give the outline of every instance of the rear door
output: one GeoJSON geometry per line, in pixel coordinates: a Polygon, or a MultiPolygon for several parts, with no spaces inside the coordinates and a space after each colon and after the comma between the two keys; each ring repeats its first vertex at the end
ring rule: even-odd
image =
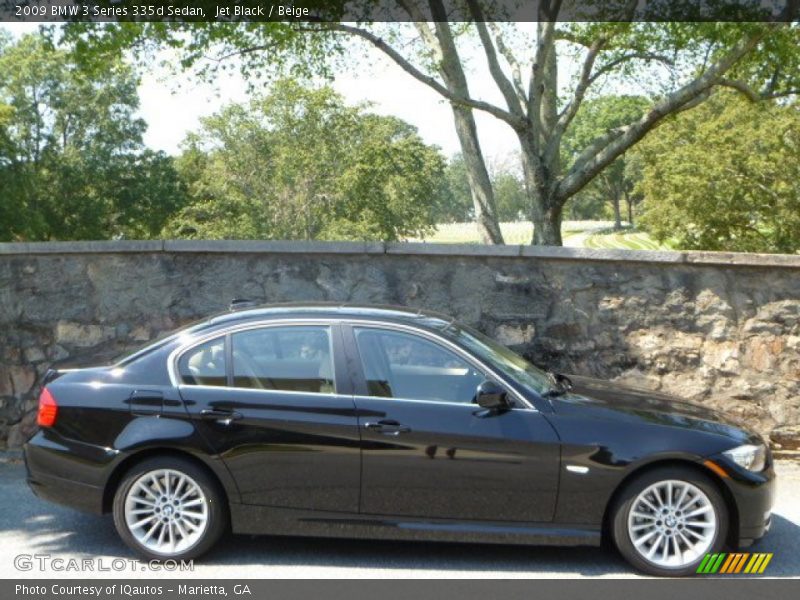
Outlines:
{"type": "Polygon", "coordinates": [[[181,379],[180,392],[201,432],[220,455],[236,480],[243,503],[297,509],[358,512],[360,473],[359,432],[350,382],[341,359],[341,335],[338,325],[318,322],[250,326],[207,341],[186,351],[177,361],[178,375],[181,379]]]}
{"type": "Polygon", "coordinates": [[[539,411],[521,406],[504,412],[490,412],[475,404],[476,387],[491,375],[455,349],[423,333],[369,325],[345,327],[349,355],[358,368],[355,375],[356,399],[363,442],[361,512],[369,514],[466,520],[549,522],[553,517],[557,491],[560,448],[556,433],[539,411]]]}

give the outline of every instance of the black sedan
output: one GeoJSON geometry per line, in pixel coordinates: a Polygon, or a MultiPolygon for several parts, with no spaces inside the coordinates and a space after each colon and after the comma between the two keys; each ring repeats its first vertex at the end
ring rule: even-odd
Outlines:
{"type": "Polygon", "coordinates": [[[150,559],[190,559],[207,551],[224,532],[524,544],[598,545],[610,540],[633,566],[652,575],[682,575],[694,572],[706,554],[749,544],[768,532],[774,485],[772,458],[761,437],[709,410],[650,392],[630,390],[601,381],[544,372],[505,347],[443,315],[390,307],[292,304],[236,309],[174,333],[106,367],[49,371],[39,399],[39,430],[24,447],[29,484],[39,497],[97,513],[112,512],[120,536],[133,550],[150,559]]]}

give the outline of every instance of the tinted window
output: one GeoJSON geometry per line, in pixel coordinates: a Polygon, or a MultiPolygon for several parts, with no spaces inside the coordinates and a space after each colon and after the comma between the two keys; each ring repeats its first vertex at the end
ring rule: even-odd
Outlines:
{"type": "Polygon", "coordinates": [[[329,328],[322,326],[291,326],[287,327],[270,327],[239,332],[232,335],[233,370],[234,386],[243,388],[324,393],[334,393],[334,375],[330,333],[329,328]]]}
{"type": "Polygon", "coordinates": [[[194,385],[226,386],[225,341],[224,337],[211,340],[193,348],[183,354],[178,363],[179,376],[184,384],[194,385]]]}
{"type": "Polygon", "coordinates": [[[448,332],[457,336],[459,342],[482,360],[527,388],[539,394],[544,393],[551,388],[553,384],[546,372],[542,370],[511,350],[478,332],[463,328],[451,328],[448,332]]]}
{"type": "Polygon", "coordinates": [[[378,329],[355,328],[355,334],[369,393],[373,396],[461,403],[475,402],[476,387],[485,379],[484,374],[479,372],[456,354],[438,344],[415,335],[378,329]]]}

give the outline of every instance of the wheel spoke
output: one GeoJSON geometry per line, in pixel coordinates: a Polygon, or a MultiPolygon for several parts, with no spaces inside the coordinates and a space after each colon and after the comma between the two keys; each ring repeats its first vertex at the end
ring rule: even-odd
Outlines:
{"type": "Polygon", "coordinates": [[[139,483],[137,487],[137,488],[153,498],[153,499],[157,499],[158,497],[149,487],[141,483],[139,483]]]}
{"type": "Polygon", "coordinates": [[[663,534],[659,534],[655,541],[648,551],[646,557],[651,558],[656,552],[661,543],[662,539],[664,538],[663,534]]]}
{"type": "Polygon", "coordinates": [[[178,519],[180,520],[175,521],[175,526],[179,535],[180,535],[181,539],[185,539],[188,535],[185,529],[183,528],[182,523],[182,519],[178,519]]]}
{"type": "Polygon", "coordinates": [[[177,482],[175,487],[174,494],[177,498],[181,499],[181,491],[183,487],[186,483],[186,478],[182,475],[180,475],[177,482]]]}
{"type": "Polygon", "coordinates": [[[143,543],[147,542],[150,539],[160,523],[156,522],[151,527],[147,532],[145,536],[139,540],[143,543]]]}
{"type": "Polygon", "coordinates": [[[640,546],[659,532],[657,530],[653,529],[653,530],[644,535],[638,539],[634,541],[635,546],[640,546]]]}
{"type": "Polygon", "coordinates": [[[152,521],[155,517],[156,516],[151,514],[151,515],[134,523],[130,524],[130,528],[133,529],[137,529],[143,525],[152,521]]]}
{"type": "Polygon", "coordinates": [[[686,497],[687,497],[688,491],[689,490],[688,486],[683,486],[683,489],[680,496],[679,497],[676,502],[676,505],[679,510],[683,509],[683,502],[686,497]]]}
{"type": "Polygon", "coordinates": [[[672,536],[671,541],[673,545],[674,550],[674,554],[679,563],[682,555],[682,554],[679,547],[677,536],[672,536]]]}
{"type": "Polygon", "coordinates": [[[685,515],[685,518],[689,519],[690,518],[698,515],[703,514],[713,509],[710,505],[707,505],[693,511],[685,515]]]}
{"type": "Polygon", "coordinates": [[[158,480],[158,476],[157,475],[152,477],[152,482],[153,486],[158,494],[163,496],[164,492],[158,480]]]}
{"type": "Polygon", "coordinates": [[[656,513],[659,509],[646,499],[647,498],[642,497],[640,501],[656,513]]]}
{"type": "Polygon", "coordinates": [[[656,516],[651,514],[639,512],[631,512],[632,516],[637,518],[644,519],[652,521],[654,521],[658,518],[656,516]]]}

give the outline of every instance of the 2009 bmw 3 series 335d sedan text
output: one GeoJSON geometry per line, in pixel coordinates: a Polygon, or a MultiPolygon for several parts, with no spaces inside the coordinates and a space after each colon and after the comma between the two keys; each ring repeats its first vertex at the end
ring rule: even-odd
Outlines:
{"type": "Polygon", "coordinates": [[[761,437],[705,408],[649,392],[631,390],[597,380],[543,371],[498,343],[441,315],[400,308],[295,304],[240,308],[179,331],[105,367],[49,371],[39,400],[39,430],[24,447],[29,483],[39,497],[98,513],[111,512],[122,540],[149,559],[189,559],[205,553],[225,532],[518,544],[598,545],[608,539],[636,569],[659,576],[692,574],[707,553],[750,544],[768,531],[774,486],[772,458],[761,437]]]}

